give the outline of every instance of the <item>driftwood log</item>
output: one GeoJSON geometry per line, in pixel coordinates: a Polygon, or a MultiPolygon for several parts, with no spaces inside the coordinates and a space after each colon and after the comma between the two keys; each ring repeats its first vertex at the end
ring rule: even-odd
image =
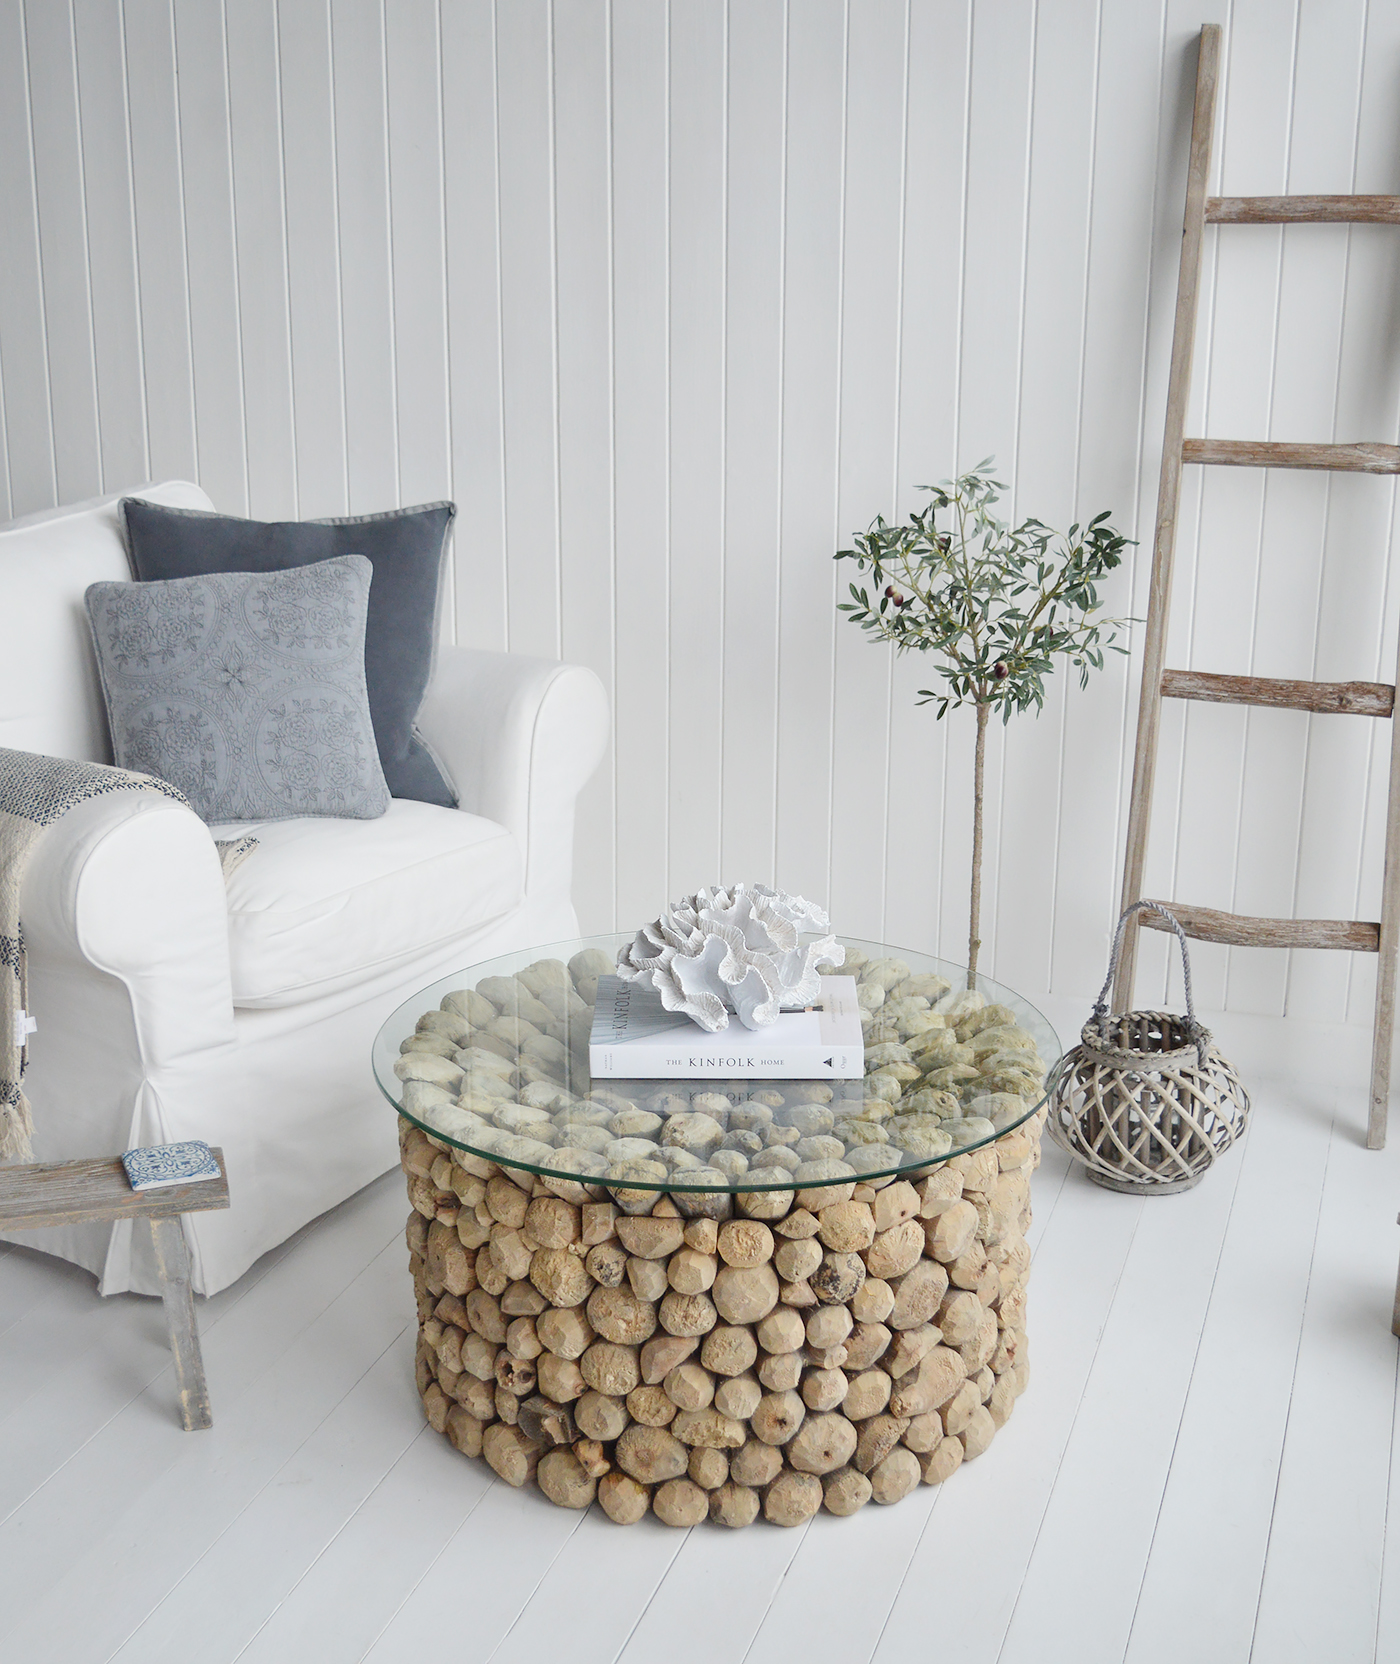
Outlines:
{"type": "Polygon", "coordinates": [[[1026,1314],[1030,1174],[1039,1162],[1044,1110],[990,1145],[894,1180],[736,1196],[733,1218],[686,1218],[670,1195],[657,1192],[648,1212],[624,1211],[609,1201],[567,1201],[536,1176],[457,1152],[401,1119],[401,1153],[413,1206],[405,1232],[419,1316],[416,1374],[427,1420],[465,1456],[484,1459],[512,1487],[533,1483],[557,1506],[581,1510],[596,1502],[612,1522],[630,1524],[651,1512],[666,1525],[800,1525],[823,1507],[836,1516],[900,1500],[921,1484],[939,1484],[987,1449],[1028,1382],[1026,1314]]]}

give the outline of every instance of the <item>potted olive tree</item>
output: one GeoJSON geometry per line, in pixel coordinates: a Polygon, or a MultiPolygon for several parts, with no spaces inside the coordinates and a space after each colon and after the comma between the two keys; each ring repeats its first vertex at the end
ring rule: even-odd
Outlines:
{"type": "Polygon", "coordinates": [[[1114,639],[1124,619],[1099,619],[1098,581],[1119,565],[1128,541],[1109,524],[1109,510],[1060,536],[1033,517],[1012,528],[991,512],[1005,486],[993,478],[991,457],[953,481],[919,489],[930,493],[930,502],[901,525],[888,525],[881,516],[834,559],[853,560],[863,581],[849,584],[851,600],[839,605],[853,623],[902,652],[931,653],[943,684],[938,690],[920,689],[918,703],[936,703],[938,718],[969,702],[976,710],[968,985],[975,988],[979,948],[986,723],[995,711],[1006,724],[1013,713],[1043,707],[1044,679],[1061,655],[1069,658],[1086,686],[1090,670],[1102,668],[1104,650],[1126,652],[1114,639]]]}

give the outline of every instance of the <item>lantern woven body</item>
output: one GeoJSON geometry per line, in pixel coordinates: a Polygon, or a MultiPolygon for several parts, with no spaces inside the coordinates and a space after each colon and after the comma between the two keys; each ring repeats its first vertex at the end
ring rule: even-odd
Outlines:
{"type": "Polygon", "coordinates": [[[1163,1195],[1190,1189],[1245,1130],[1249,1098],[1235,1070],[1194,1016],[1185,936],[1174,918],[1155,903],[1139,903],[1122,915],[1115,939],[1108,979],[1077,1047],[1070,1050],[1056,1069],[1049,1092],[1047,1129],[1054,1141],[1087,1167],[1090,1178],[1105,1188],[1127,1193],[1163,1195]],[[1150,1010],[1109,1015],[1105,1002],[1129,915],[1140,908],[1149,908],[1169,919],[1182,944],[1188,1017],[1150,1010]]]}

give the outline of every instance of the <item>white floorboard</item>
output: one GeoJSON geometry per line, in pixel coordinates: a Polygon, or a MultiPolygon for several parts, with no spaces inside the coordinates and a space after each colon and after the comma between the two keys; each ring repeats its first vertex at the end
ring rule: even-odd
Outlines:
{"type": "MultiPolygon", "coordinates": [[[[1400,1130],[1383,1154],[1361,1148],[1365,1037],[1233,1018],[1219,1027],[1255,1091],[1250,1135],[1195,1192],[1150,1202],[1103,1193],[1050,1146],[1034,1186],[1031,1387],[990,1451],[944,1486],[843,1522],[822,1515],[803,1530],[670,1531],[651,1520],[625,1531],[509,1488],[424,1428],[412,1386],[412,1302],[402,1245],[402,1182],[392,1174],[311,1226],[199,1310],[216,1424],[208,1434],[180,1433],[160,1306],[131,1296],[99,1301],[90,1278],[28,1249],[0,1250],[0,1657],[12,1664],[391,1664],[441,1654],[472,1664],[779,1662],[899,1664],[936,1655],[959,1664],[1316,1664],[1400,1659],[1400,1553],[1385,1554],[1400,1481],[1396,1444],[1397,1342],[1388,1332],[1400,1209],[1400,1130]]],[[[1069,1033],[1079,1013],[1053,1012],[1069,1033]]]]}

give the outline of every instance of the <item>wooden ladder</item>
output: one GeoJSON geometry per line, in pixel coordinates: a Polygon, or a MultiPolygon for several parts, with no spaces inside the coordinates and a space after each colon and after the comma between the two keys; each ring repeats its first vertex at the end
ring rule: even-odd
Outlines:
{"type": "MultiPolygon", "coordinates": [[[[1182,470],[1184,463],[1400,473],[1400,446],[1384,444],[1310,444],[1198,439],[1183,435],[1191,378],[1205,224],[1400,223],[1400,196],[1207,197],[1222,35],[1218,24],[1201,29],[1183,232],[1151,578],[1121,906],[1140,900],[1163,697],[1392,718],[1396,686],[1362,682],[1328,683],[1221,675],[1165,668],[1164,658],[1182,470]]],[[[1400,723],[1393,722],[1381,918],[1376,922],[1253,918],[1172,902],[1167,904],[1192,938],[1231,945],[1340,949],[1379,953],[1367,1142],[1372,1150],[1384,1147],[1394,1021],[1397,934],[1400,930],[1400,723]]],[[[1166,929],[1165,921],[1139,914],[1130,922],[1115,984],[1115,1009],[1131,1006],[1139,923],[1166,929]]]]}

